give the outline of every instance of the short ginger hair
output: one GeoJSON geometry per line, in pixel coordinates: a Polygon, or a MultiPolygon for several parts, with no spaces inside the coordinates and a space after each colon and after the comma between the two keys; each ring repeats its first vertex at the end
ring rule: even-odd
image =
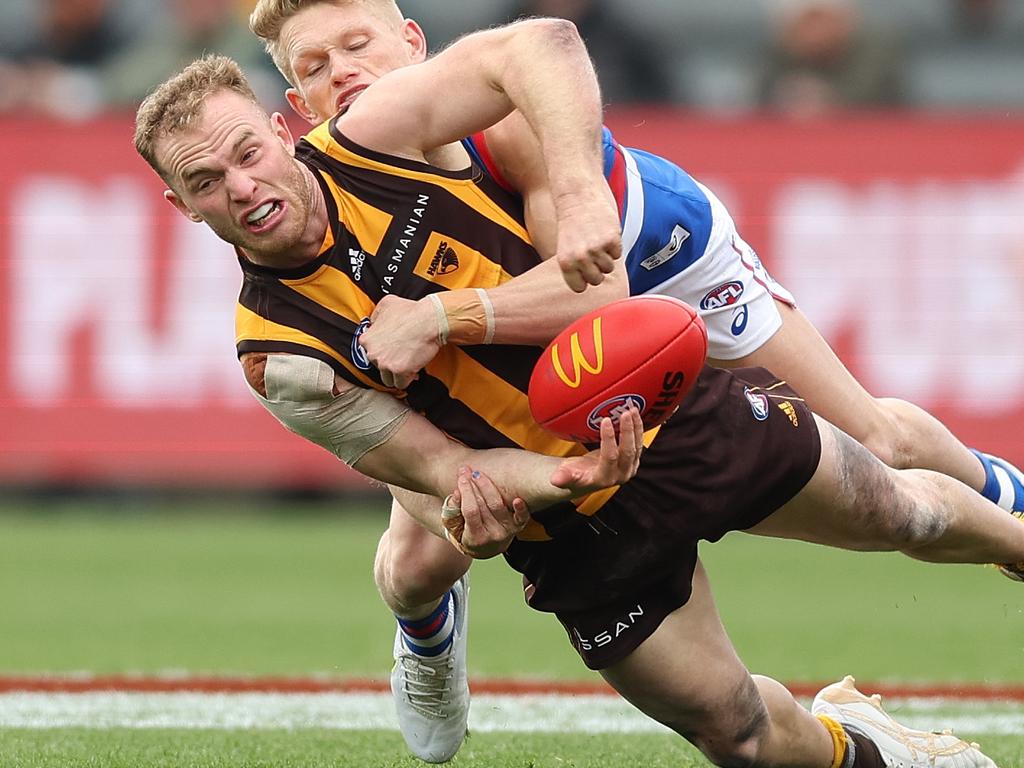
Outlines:
{"type": "Polygon", "coordinates": [[[166,174],[156,159],[155,150],[158,141],[172,134],[187,130],[194,126],[208,96],[223,90],[232,91],[252,102],[257,108],[262,109],[254,92],[240,66],[233,60],[225,56],[210,54],[196,60],[157,87],[146,97],[137,110],[134,141],[136,150],[163,179],[168,182],[166,174]]]}

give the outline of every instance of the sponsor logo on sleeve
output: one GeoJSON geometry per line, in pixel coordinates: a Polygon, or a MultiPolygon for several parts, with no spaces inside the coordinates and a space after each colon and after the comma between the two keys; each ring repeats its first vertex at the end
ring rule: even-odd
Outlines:
{"type": "Polygon", "coordinates": [[[685,242],[690,238],[691,233],[680,225],[676,225],[673,230],[668,243],[662,249],[641,261],[640,266],[646,270],[651,271],[671,260],[680,250],[685,242]]]}

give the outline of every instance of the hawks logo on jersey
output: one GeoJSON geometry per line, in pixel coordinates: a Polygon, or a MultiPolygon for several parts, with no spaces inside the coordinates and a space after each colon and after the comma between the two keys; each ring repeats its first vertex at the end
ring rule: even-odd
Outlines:
{"type": "Polygon", "coordinates": [[[451,247],[447,241],[442,241],[439,245],[436,253],[432,260],[427,270],[428,275],[433,276],[437,274],[445,275],[455,271],[459,268],[459,260],[455,249],[451,247]]]}

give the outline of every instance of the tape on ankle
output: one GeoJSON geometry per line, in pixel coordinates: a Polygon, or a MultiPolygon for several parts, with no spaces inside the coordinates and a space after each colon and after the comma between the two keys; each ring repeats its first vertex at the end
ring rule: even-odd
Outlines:
{"type": "Polygon", "coordinates": [[[477,289],[460,289],[431,294],[431,299],[435,300],[435,312],[439,306],[444,315],[443,323],[439,315],[439,327],[446,329],[444,344],[448,342],[461,345],[488,344],[493,340],[495,323],[493,306],[485,290],[477,287],[477,289]]]}
{"type": "Polygon", "coordinates": [[[851,745],[849,741],[845,730],[841,724],[831,718],[824,715],[816,715],[817,719],[822,723],[827,730],[832,740],[834,749],[834,756],[830,768],[846,768],[846,759],[848,750],[851,745]]]}

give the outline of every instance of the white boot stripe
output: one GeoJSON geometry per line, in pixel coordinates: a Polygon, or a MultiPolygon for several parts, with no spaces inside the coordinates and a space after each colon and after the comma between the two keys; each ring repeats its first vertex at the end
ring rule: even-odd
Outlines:
{"type": "Polygon", "coordinates": [[[1002,468],[1012,475],[1021,485],[1024,485],[1024,473],[1014,465],[998,457],[986,454],[996,468],[997,467],[1002,468]]]}
{"type": "Polygon", "coordinates": [[[998,505],[1005,510],[1012,510],[1015,499],[1015,492],[1012,480],[1008,472],[1001,465],[993,464],[993,471],[999,485],[1000,491],[998,505]]]}

